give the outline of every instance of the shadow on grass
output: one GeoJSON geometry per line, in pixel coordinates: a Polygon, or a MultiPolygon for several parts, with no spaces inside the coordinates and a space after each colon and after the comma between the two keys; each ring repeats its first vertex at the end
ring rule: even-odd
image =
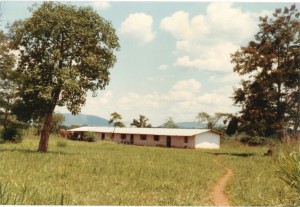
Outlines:
{"type": "Polygon", "coordinates": [[[209,153],[215,155],[215,156],[222,155],[234,156],[243,157],[248,157],[256,155],[255,153],[209,153]]]}
{"type": "Polygon", "coordinates": [[[65,155],[73,155],[75,154],[69,153],[64,152],[56,151],[40,152],[36,150],[28,149],[0,149],[0,153],[3,152],[20,152],[24,153],[37,154],[50,154],[65,155]]]}

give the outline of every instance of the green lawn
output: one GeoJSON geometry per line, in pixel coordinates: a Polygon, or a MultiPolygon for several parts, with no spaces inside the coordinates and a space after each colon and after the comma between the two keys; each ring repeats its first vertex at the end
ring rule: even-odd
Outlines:
{"type": "Polygon", "coordinates": [[[218,154],[220,161],[232,168],[235,174],[227,190],[234,205],[280,205],[278,195],[284,184],[275,177],[275,168],[272,163],[272,158],[262,156],[267,148],[254,148],[228,143],[221,145],[221,150],[196,150],[147,147],[124,145],[111,142],[100,142],[92,143],[64,140],[66,147],[56,146],[62,139],[51,137],[50,142],[50,149],[48,153],[37,153],[38,138],[27,138],[20,144],[0,144],[0,204],[38,204],[49,205],[58,204],[81,205],[191,205],[195,206],[212,205],[212,200],[210,196],[210,190],[222,172],[211,160],[218,154]]]}

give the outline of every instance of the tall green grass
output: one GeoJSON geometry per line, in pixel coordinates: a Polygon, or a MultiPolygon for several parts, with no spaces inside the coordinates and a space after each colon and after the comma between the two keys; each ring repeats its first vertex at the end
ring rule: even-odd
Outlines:
{"type": "MultiPolygon", "coordinates": [[[[1,145],[0,176],[2,184],[9,182],[6,195],[18,196],[26,185],[29,193],[24,194],[24,198],[17,204],[39,204],[48,205],[59,204],[62,196],[64,204],[75,205],[212,205],[209,190],[216,180],[223,172],[211,162],[213,155],[196,150],[157,148],[122,145],[111,142],[102,142],[90,143],[65,140],[66,147],[57,147],[58,138],[52,137],[50,144],[50,151],[46,153],[38,153],[36,150],[38,139],[26,139],[22,144],[8,144],[1,145]]],[[[11,198],[6,204],[16,204],[11,198]]]]}
{"type": "Polygon", "coordinates": [[[289,189],[285,188],[285,183],[279,178],[277,173],[278,169],[274,162],[274,158],[278,155],[270,156],[264,156],[268,149],[268,146],[262,147],[250,147],[231,140],[230,142],[225,143],[220,151],[222,153],[221,160],[225,165],[233,169],[234,175],[228,186],[226,191],[231,197],[233,205],[244,206],[263,206],[294,205],[292,201],[287,199],[291,192],[289,189]]]}
{"type": "MultiPolygon", "coordinates": [[[[288,204],[286,205],[291,204],[299,206],[300,204],[300,148],[299,141],[294,141],[293,143],[287,144],[281,144],[281,145],[277,147],[278,155],[277,155],[275,160],[275,164],[277,168],[277,173],[280,179],[284,181],[286,185],[285,188],[289,190],[290,191],[288,196],[284,196],[281,203],[288,204]]],[[[283,192],[285,192],[284,190],[283,188],[283,192]]]]}
{"type": "Polygon", "coordinates": [[[0,204],[41,205],[54,205],[58,204],[79,205],[190,205],[198,206],[213,205],[210,192],[217,179],[223,174],[223,170],[218,167],[212,161],[217,155],[222,163],[233,169],[234,174],[226,191],[234,205],[280,205],[282,201],[278,197],[278,193],[286,184],[276,176],[276,169],[271,158],[262,156],[269,149],[265,147],[247,147],[233,141],[227,141],[221,145],[221,150],[198,150],[146,147],[118,144],[108,141],[94,143],[63,140],[54,136],[50,138],[50,151],[46,153],[38,153],[37,149],[39,138],[28,136],[22,143],[18,144],[5,143],[0,145],[0,200],[0,204]],[[60,143],[65,143],[62,147],[60,143]]]}

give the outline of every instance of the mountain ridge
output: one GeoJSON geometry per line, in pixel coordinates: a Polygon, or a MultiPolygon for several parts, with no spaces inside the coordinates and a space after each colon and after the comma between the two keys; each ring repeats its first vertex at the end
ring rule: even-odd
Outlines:
{"type": "MultiPolygon", "coordinates": [[[[108,120],[104,118],[98,116],[85,114],[72,115],[71,113],[61,113],[64,115],[65,119],[65,120],[63,123],[63,125],[68,126],[74,125],[83,126],[93,126],[98,127],[102,126],[106,127],[113,126],[108,124],[108,120]]],[[[174,123],[180,128],[193,129],[193,128],[197,129],[206,128],[206,124],[205,123],[195,122],[176,122],[178,123],[174,123]]],[[[161,127],[164,125],[162,124],[158,126],[156,127],[161,127]]]]}
{"type": "Polygon", "coordinates": [[[73,125],[84,126],[111,126],[108,124],[108,120],[98,116],[92,115],[83,114],[73,115],[69,113],[61,113],[64,115],[65,119],[65,120],[63,123],[63,125],[69,126],[73,125]]]}

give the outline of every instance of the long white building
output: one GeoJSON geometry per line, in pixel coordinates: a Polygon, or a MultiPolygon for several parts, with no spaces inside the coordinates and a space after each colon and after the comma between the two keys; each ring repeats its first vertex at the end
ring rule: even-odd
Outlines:
{"type": "Polygon", "coordinates": [[[176,147],[179,148],[203,148],[216,149],[220,148],[220,134],[216,132],[209,129],[179,129],[157,128],[124,128],[102,127],[82,127],[68,130],[69,135],[74,139],[79,139],[83,137],[86,132],[94,132],[96,135],[96,140],[100,141],[106,138],[110,138],[114,141],[118,143],[125,143],[137,145],[152,146],[176,147]]]}

